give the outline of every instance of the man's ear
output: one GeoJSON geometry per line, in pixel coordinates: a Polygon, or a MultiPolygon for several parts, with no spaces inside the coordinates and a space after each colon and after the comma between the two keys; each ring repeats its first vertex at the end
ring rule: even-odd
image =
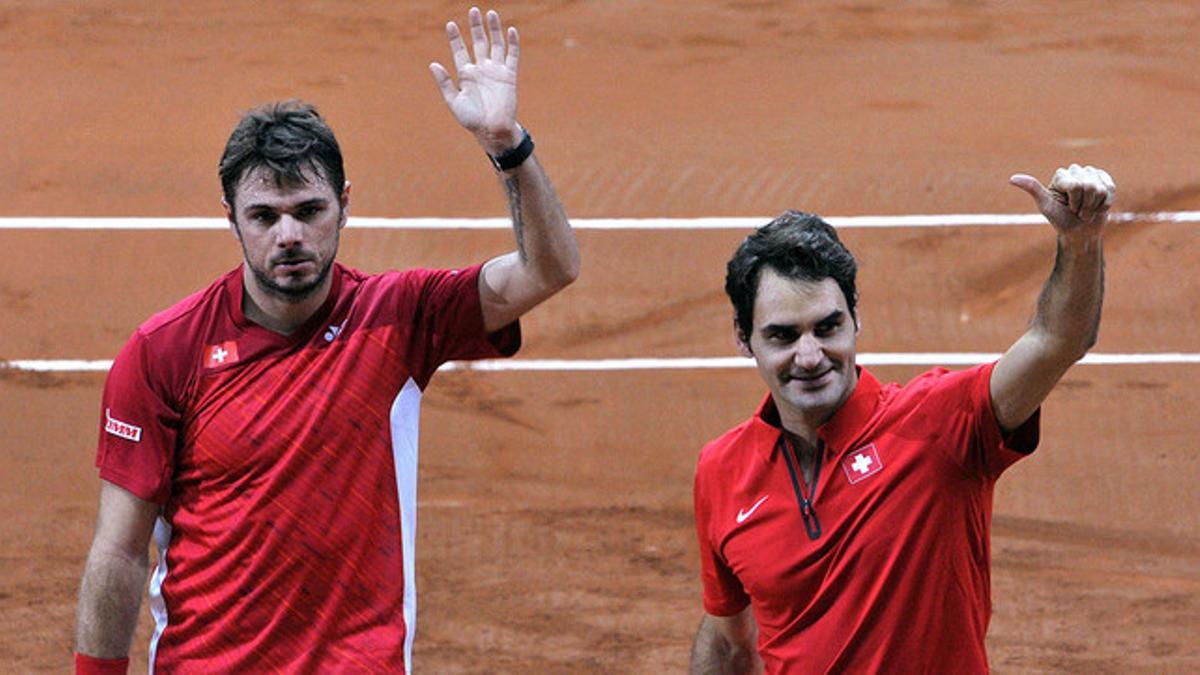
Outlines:
{"type": "Polygon", "coordinates": [[[221,202],[225,212],[226,217],[229,223],[231,232],[236,239],[240,241],[241,240],[240,231],[236,222],[236,219],[231,206],[223,196],[221,202]]]}
{"type": "Polygon", "coordinates": [[[351,184],[349,180],[346,180],[342,191],[339,197],[339,201],[341,209],[341,217],[339,225],[339,229],[343,228],[347,222],[349,213],[350,201],[351,184]]]}
{"type": "Polygon", "coordinates": [[[735,342],[739,353],[743,356],[753,358],[754,355],[747,336],[742,331],[735,318],[734,323],[734,332],[735,342]]]}

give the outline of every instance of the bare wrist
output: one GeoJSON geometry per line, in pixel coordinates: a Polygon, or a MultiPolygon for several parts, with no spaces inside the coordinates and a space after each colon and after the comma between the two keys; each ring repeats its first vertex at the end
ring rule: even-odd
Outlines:
{"type": "Polygon", "coordinates": [[[477,141],[488,155],[499,156],[516,147],[522,141],[524,134],[524,129],[515,122],[509,127],[497,130],[481,130],[475,134],[477,141]]]}
{"type": "Polygon", "coordinates": [[[1061,249],[1068,250],[1072,252],[1085,253],[1102,247],[1103,231],[1098,229],[1095,231],[1067,233],[1058,232],[1058,242],[1061,249]]]}

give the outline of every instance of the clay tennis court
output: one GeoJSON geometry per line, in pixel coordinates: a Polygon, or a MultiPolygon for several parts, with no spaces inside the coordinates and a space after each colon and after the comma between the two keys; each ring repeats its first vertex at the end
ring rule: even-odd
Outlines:
{"type": "MultiPolygon", "coordinates": [[[[1096,353],[1128,356],[1200,353],[1200,225],[1171,215],[1200,209],[1200,6],[1182,1],[1083,2],[698,0],[693,2],[511,2],[496,8],[522,31],[521,117],[574,219],[751,217],[756,224],[790,207],[832,216],[1033,213],[1031,200],[1005,181],[1016,170],[1046,178],[1071,160],[1106,167],[1119,183],[1118,212],[1144,214],[1109,230],[1105,316],[1096,353]]],[[[217,158],[238,113],[260,102],[294,96],[315,102],[338,132],[354,192],[341,260],[365,270],[469,264],[511,249],[511,233],[454,227],[355,228],[354,217],[503,217],[506,203],[486,160],[443,107],[425,64],[447,58],[441,25],[466,16],[460,3],[331,2],[0,2],[0,217],[220,217],[217,158]]],[[[417,570],[420,604],[414,665],[419,673],[682,673],[701,608],[691,504],[691,473],[701,444],[751,413],[764,388],[753,368],[658,368],[641,370],[447,371],[434,378],[424,405],[417,570]]],[[[990,659],[995,672],[1195,672],[1200,669],[1200,430],[1197,362],[1077,365],[1045,404],[1041,449],[1002,478],[995,501],[990,659]]],[[[65,671],[71,660],[75,592],[92,531],[98,483],[92,465],[104,373],[5,369],[0,376],[0,671],[65,671]]],[[[5,220],[0,232],[0,360],[111,359],[137,324],[237,264],[241,254],[229,233],[216,229],[69,229],[5,220]]],[[[734,355],[728,303],[721,291],[725,261],[747,230],[732,228],[647,229],[632,220],[622,229],[580,228],[583,278],[524,320],[523,360],[716,358],[734,355]]],[[[998,353],[1022,332],[1054,254],[1048,225],[847,228],[843,236],[859,257],[863,354],[998,353]]],[[[925,365],[873,366],[880,379],[907,380],[925,365]]],[[[144,668],[150,620],[144,605],[133,670],[144,668]]]]}

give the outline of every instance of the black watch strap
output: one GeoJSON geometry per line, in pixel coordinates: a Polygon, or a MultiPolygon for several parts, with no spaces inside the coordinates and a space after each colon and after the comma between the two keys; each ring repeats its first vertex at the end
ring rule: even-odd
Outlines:
{"type": "Polygon", "coordinates": [[[500,171],[510,170],[519,166],[533,153],[534,147],[533,139],[527,130],[523,130],[523,137],[520,143],[516,146],[498,155],[494,156],[489,154],[488,156],[495,168],[500,171]]]}

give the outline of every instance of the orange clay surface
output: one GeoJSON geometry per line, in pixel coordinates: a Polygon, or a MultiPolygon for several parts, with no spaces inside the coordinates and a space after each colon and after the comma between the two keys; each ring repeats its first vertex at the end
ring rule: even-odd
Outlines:
{"type": "MultiPolygon", "coordinates": [[[[1032,212],[1032,202],[1005,181],[1016,170],[1044,178],[1071,160],[1103,166],[1118,180],[1118,211],[1200,210],[1200,10],[1195,3],[960,0],[775,2],[768,0],[516,2],[499,7],[522,31],[521,120],[536,136],[539,154],[574,217],[770,216],[790,207],[831,215],[1032,212]]],[[[420,483],[418,672],[682,673],[702,607],[690,502],[694,461],[701,444],[751,413],[764,387],[748,369],[591,373],[441,373],[426,397],[420,483]]],[[[0,2],[0,216],[220,216],[216,160],[239,111],[264,101],[297,96],[317,103],[339,134],[353,186],[352,216],[504,216],[504,198],[483,155],[444,109],[425,64],[449,58],[440,27],[467,7],[448,2],[0,2]]],[[[995,503],[990,659],[996,672],[1197,672],[1200,666],[1200,501],[1198,365],[1129,365],[1075,367],[1045,404],[1042,447],[1001,479],[995,503]]],[[[92,532],[98,483],[92,463],[103,375],[0,371],[0,671],[66,671],[70,665],[76,588],[92,532]]],[[[239,249],[227,232],[7,230],[0,230],[0,359],[110,359],[138,323],[238,263],[239,249]]],[[[862,352],[1000,352],[1022,332],[1054,253],[1049,226],[848,230],[843,235],[861,261],[862,352]]],[[[525,319],[525,358],[732,356],[729,306],[721,291],[724,263],[745,231],[581,231],[584,277],[525,319]]],[[[1200,239],[1195,226],[1144,220],[1110,230],[1106,304],[1098,352],[1200,352],[1200,239]]],[[[511,235],[500,231],[354,230],[343,235],[342,260],[366,270],[467,264],[511,249],[511,235]]],[[[132,661],[143,670],[150,624],[145,606],[132,661]]],[[[907,380],[919,367],[879,367],[880,379],[907,380]]]]}

